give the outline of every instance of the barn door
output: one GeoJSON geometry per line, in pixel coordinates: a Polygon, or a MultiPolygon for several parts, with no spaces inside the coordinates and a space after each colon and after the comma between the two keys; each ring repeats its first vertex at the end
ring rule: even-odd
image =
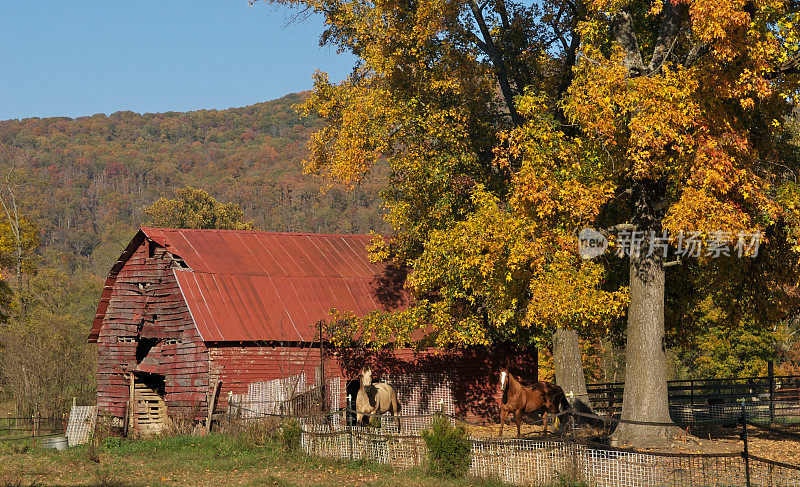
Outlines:
{"type": "Polygon", "coordinates": [[[165,388],[163,375],[155,374],[144,374],[136,373],[134,376],[134,425],[141,433],[148,434],[155,434],[160,432],[166,419],[167,415],[166,405],[164,399],[164,394],[165,388]]]}

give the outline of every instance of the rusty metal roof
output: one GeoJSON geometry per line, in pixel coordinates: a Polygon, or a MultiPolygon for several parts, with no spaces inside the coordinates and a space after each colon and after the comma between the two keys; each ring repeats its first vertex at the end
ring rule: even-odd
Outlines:
{"type": "Polygon", "coordinates": [[[374,310],[398,310],[406,307],[408,297],[402,289],[403,274],[391,265],[370,263],[367,250],[370,240],[369,235],[342,235],[223,230],[160,229],[143,227],[114,266],[106,284],[90,339],[96,340],[116,274],[145,237],[158,244],[183,261],[188,268],[175,268],[174,273],[199,333],[205,341],[251,341],[255,340],[312,342],[318,340],[316,323],[330,318],[330,309],[364,315],[374,310]]]}

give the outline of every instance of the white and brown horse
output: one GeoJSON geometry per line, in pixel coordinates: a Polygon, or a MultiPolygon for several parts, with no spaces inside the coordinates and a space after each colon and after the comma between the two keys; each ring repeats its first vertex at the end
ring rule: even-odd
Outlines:
{"type": "Polygon", "coordinates": [[[397,394],[392,387],[384,383],[372,383],[372,373],[370,367],[363,367],[361,370],[360,387],[356,397],[356,424],[361,425],[362,421],[369,422],[370,415],[381,415],[387,412],[391,413],[397,420],[398,432],[400,429],[400,404],[397,398],[397,394]]]}
{"type": "Polygon", "coordinates": [[[501,367],[499,386],[502,396],[500,407],[500,436],[502,436],[503,427],[509,413],[513,413],[517,427],[517,436],[521,436],[521,422],[523,414],[542,414],[544,425],[544,432],[547,433],[549,420],[548,413],[558,414],[559,410],[565,411],[571,407],[567,400],[563,391],[559,386],[548,382],[541,381],[528,388],[519,383],[514,376],[510,374],[507,367],[501,367]]]}

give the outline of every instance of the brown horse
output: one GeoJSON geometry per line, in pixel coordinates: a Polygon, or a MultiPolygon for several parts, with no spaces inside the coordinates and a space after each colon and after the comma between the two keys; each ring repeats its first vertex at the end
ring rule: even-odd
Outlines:
{"type": "Polygon", "coordinates": [[[509,372],[507,367],[501,367],[500,372],[500,378],[499,387],[502,394],[502,399],[500,407],[500,436],[502,436],[503,427],[509,413],[514,413],[517,429],[517,436],[521,436],[521,422],[523,413],[542,413],[545,434],[548,429],[549,418],[546,413],[556,414],[561,410],[568,410],[571,406],[567,401],[563,390],[557,385],[542,381],[535,383],[532,388],[523,387],[509,372]]]}

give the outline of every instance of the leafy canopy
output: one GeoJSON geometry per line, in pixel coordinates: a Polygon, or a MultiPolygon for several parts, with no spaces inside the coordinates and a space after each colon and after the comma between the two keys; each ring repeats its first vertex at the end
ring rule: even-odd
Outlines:
{"type": "Polygon", "coordinates": [[[244,214],[239,206],[234,203],[223,204],[219,202],[203,190],[190,187],[186,187],[178,190],[175,199],[160,198],[143,211],[147,217],[147,224],[155,227],[172,228],[217,229],[246,230],[253,230],[252,223],[244,220],[244,214]]]}
{"type": "MultiPolygon", "coordinates": [[[[800,58],[797,5],[790,1],[668,1],[664,2],[548,0],[531,5],[503,0],[443,2],[439,1],[289,0],[281,3],[309,8],[325,15],[327,26],[321,41],[355,53],[360,60],[349,79],[332,85],[324,74],[317,74],[314,92],[302,109],[319,117],[326,125],[313,136],[306,171],[353,187],[382,159],[389,161],[391,186],[383,193],[394,235],[375,244],[375,259],[393,258],[409,266],[408,285],[418,298],[416,308],[384,321],[393,333],[380,330],[379,318],[340,321],[336,336],[359,336],[380,346],[395,332],[402,343],[415,330],[425,330],[439,345],[484,343],[512,338],[521,341],[540,340],[554,326],[566,325],[600,333],[624,316],[628,304],[628,270],[610,256],[589,263],[578,259],[574,232],[584,226],[607,228],[614,245],[614,232],[624,227],[650,234],[696,232],[704,245],[713,233],[762,232],[764,246],[785,242],[796,251],[800,215],[796,151],[788,149],[785,117],[796,104],[800,58]]],[[[749,278],[759,272],[783,279],[795,278],[796,255],[765,251],[766,258],[725,262],[749,278]],[[770,271],[781,265],[790,269],[781,277],[770,271]]],[[[669,284],[691,287],[699,273],[678,273],[669,284]]],[[[786,289],[777,281],[756,287],[772,297],[786,289]]],[[[733,293],[714,296],[726,306],[736,301],[733,293]]],[[[703,256],[692,264],[695,271],[710,261],[703,256]]],[[[757,315],[757,298],[748,310],[757,315]]]]}

